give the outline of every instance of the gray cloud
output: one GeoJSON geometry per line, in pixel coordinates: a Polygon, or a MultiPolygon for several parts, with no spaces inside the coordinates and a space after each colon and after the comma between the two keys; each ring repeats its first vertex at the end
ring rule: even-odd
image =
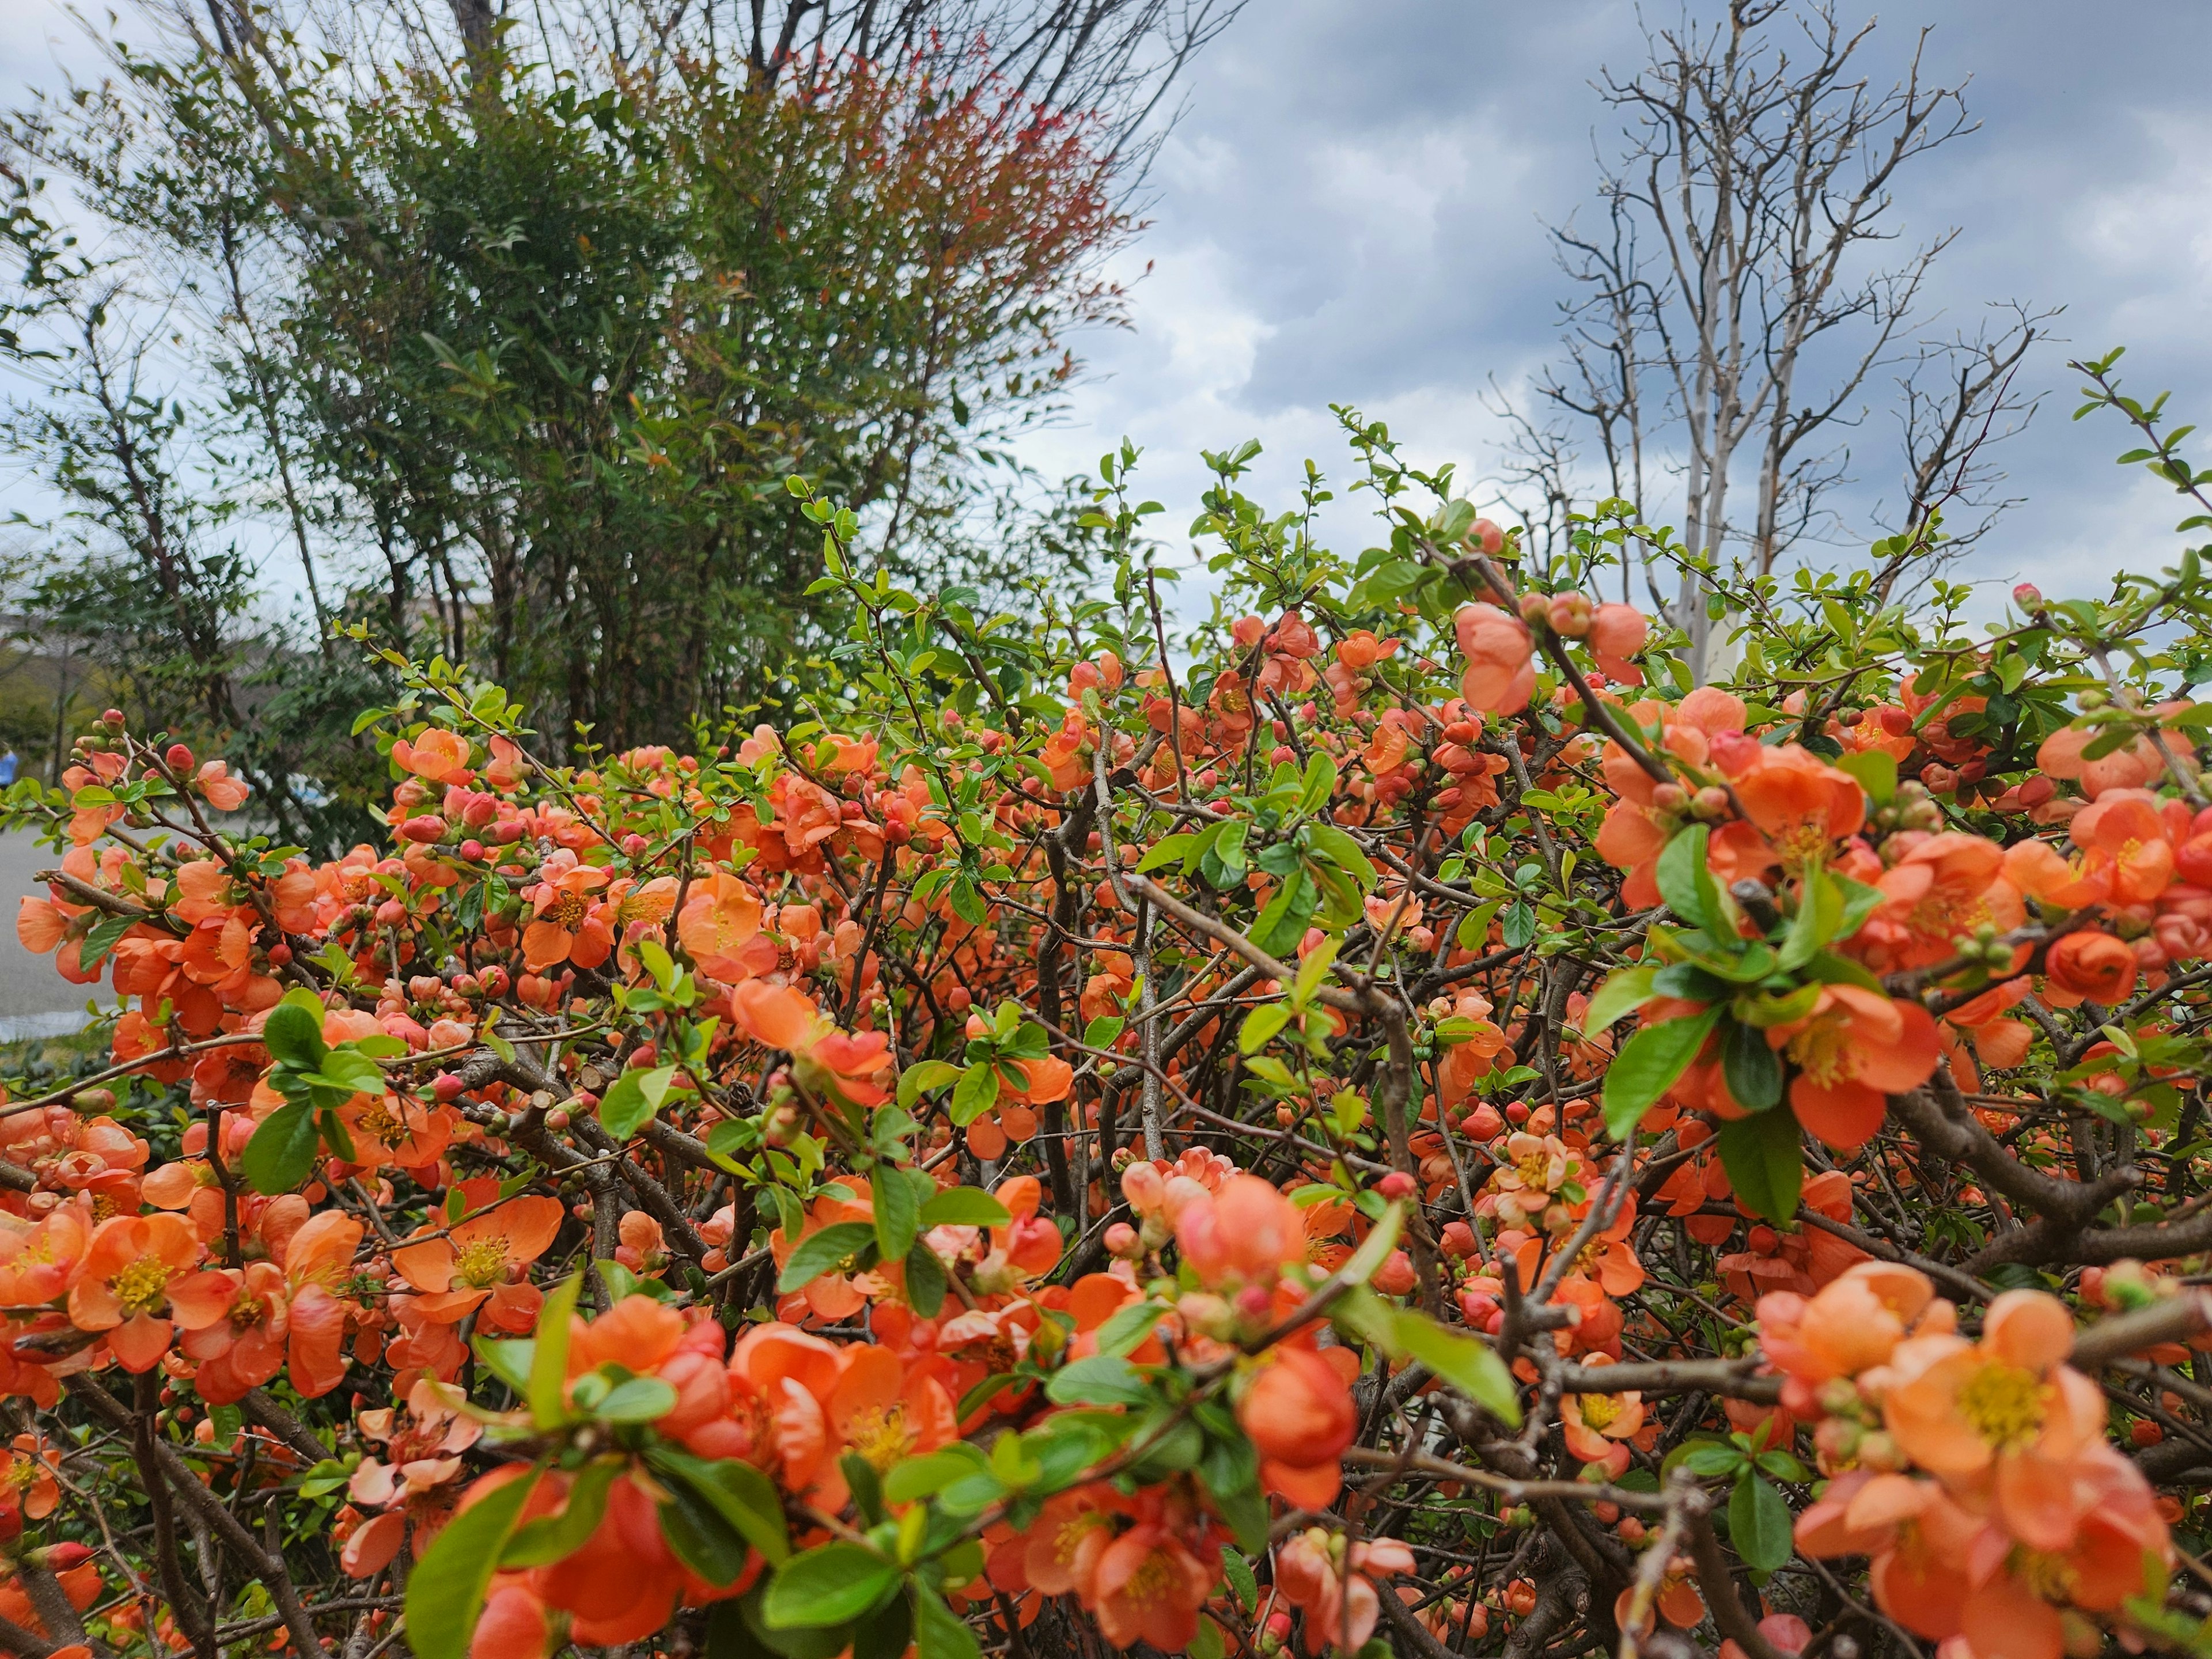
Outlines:
{"type": "MultiPolygon", "coordinates": [[[[1542,228],[1588,201],[1611,118],[1589,83],[1602,65],[1632,70],[1642,53],[1638,12],[1630,4],[1529,5],[1492,0],[1257,0],[1194,72],[1187,112],[1153,173],[1152,228],[1130,257],[1135,330],[1091,342],[1095,375],[1076,395],[1066,422],[1030,443],[1030,456],[1049,471],[1080,469],[1124,432],[1147,447],[1148,489],[1181,512],[1203,483],[1193,451],[1257,435],[1270,447],[1265,484],[1286,506],[1296,462],[1309,453],[1342,472],[1326,404],[1347,400],[1387,419],[1421,459],[1491,463],[1503,434],[1480,401],[1488,378],[1516,388],[1550,353],[1563,282],[1542,228]]],[[[1969,564],[1980,578],[2031,575],[2057,592],[2095,588],[2118,565],[2154,566],[2173,555],[2172,495],[2111,463],[2128,437],[2111,417],[2075,424],[2069,357],[2124,343],[2133,389],[2176,387],[2178,419],[2212,416],[2212,122],[2197,72],[2212,43],[2212,9],[2183,3],[2082,6],[2071,0],[1915,0],[1883,14],[1868,58],[1878,76],[1894,75],[1926,26],[1928,74],[1968,83],[1968,106],[1983,125],[1901,179],[1896,222],[1908,242],[1960,230],[1926,291],[1930,331],[1972,327],[1991,301],[2065,306],[2054,341],[2024,365],[2021,386],[2049,395],[2031,428],[2005,447],[2011,492],[2028,498],[1969,564]]],[[[1855,538],[1871,527],[1879,499],[1894,499],[1894,428],[1879,386],[1872,415],[1850,437],[1856,482],[1842,502],[1855,538]]]]}

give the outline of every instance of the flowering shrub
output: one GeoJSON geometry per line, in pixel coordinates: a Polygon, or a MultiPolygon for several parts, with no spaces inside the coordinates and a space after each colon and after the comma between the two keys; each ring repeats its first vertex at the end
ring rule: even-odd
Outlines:
{"type": "Polygon", "coordinates": [[[389,842],[321,865],[210,815],[240,803],[223,769],[111,720],[82,739],[63,791],[9,797],[63,854],[17,926],[65,978],[119,995],[111,1068],[0,1107],[0,1381],[20,1428],[0,1489],[0,1644],[24,1655],[270,1648],[535,1659],[568,1646],[805,1658],[1133,1647],[1188,1653],[1540,1651],[1583,1629],[1627,1652],[1703,1630],[1741,1659],[1935,1642],[1948,1659],[2054,1659],[2102,1643],[2203,1648],[2202,1593],[2175,1579],[2212,1474],[2203,1121],[2212,836],[2198,742],[2212,718],[2181,690],[2210,659],[2196,558],[2091,603],[2016,591],[2007,618],[1978,633],[1949,587],[1922,614],[1872,605],[1863,574],[1716,590],[1744,617],[1747,666],[1731,686],[1682,684],[1669,636],[1599,587],[1657,537],[1611,502],[1547,565],[1353,422],[1388,543],[1347,562],[1244,497],[1229,456],[1200,520],[1228,604],[1173,651],[1121,456],[1107,458],[1096,512],[1123,555],[1114,591],[1028,626],[858,568],[849,514],[807,497],[850,628],[817,702],[690,755],[651,747],[555,765],[502,692],[450,664],[392,661],[405,696],[364,716],[391,756],[389,842]]]}

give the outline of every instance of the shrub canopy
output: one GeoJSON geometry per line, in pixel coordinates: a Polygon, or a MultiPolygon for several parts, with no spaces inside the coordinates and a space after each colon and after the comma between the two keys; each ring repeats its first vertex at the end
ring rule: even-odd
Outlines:
{"type": "MultiPolygon", "coordinates": [[[[1745,1656],[1926,1639],[1983,1659],[2204,1642],[2172,1565],[2197,1545],[2206,1468],[2204,1031],[2212,853],[2194,684],[2209,635],[2197,559],[2063,603],[2025,588],[1984,628],[1951,586],[1923,614],[1869,603],[1870,572],[1723,586],[1747,647],[1734,684],[1684,684],[1674,638],[1598,591],[1655,531],[1605,502],[1548,568],[1347,414],[1385,541],[1346,559],[1242,492],[1251,450],[1219,457],[1199,520],[1224,603],[1175,650],[1125,447],[1103,462],[1091,526],[1117,553],[1114,591],[1025,621],[907,587],[855,550],[854,513],[793,482],[851,628],[805,716],[690,754],[646,745],[556,764],[504,690],[454,662],[385,657],[404,695],[363,716],[393,780],[384,841],[325,863],[228,827],[246,792],[224,766],[116,719],[82,738],[64,790],[9,795],[64,854],[18,929],[69,978],[119,994],[112,1066],[11,1099],[0,1120],[0,1388],[30,1407],[0,1499],[15,1540],[0,1637],[21,1651],[403,1642],[424,1659],[524,1659],[574,1644],[785,1656],[1074,1650],[1077,1622],[1166,1651],[1542,1651],[1577,1625],[1626,1651],[1706,1627],[1745,1656]]],[[[2101,363],[2097,386],[2148,432],[2161,477],[2195,484],[2101,363]]]]}

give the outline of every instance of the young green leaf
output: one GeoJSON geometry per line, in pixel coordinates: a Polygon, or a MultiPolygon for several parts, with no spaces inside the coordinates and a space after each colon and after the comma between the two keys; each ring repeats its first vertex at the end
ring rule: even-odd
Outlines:
{"type": "Polygon", "coordinates": [[[407,1643],[421,1659],[465,1659],[489,1586],[542,1472],[534,1468],[499,1487],[457,1516],[441,1532],[409,1576],[405,1600],[407,1643]]]}
{"type": "Polygon", "coordinates": [[[1660,970],[1656,965],[1643,965],[1621,969],[1608,976],[1589,999],[1580,1028],[1586,1036],[1594,1036],[1607,1030],[1656,994],[1651,986],[1660,970]]]}
{"type": "Polygon", "coordinates": [[[1637,1030],[1620,1048],[1605,1076],[1602,1091],[1603,1110],[1607,1130],[1617,1139],[1624,1139],[1644,1114],[1662,1097],[1693,1060],[1723,1011],[1714,1006],[1696,1015],[1667,1020],[1637,1030]]]}
{"type": "Polygon", "coordinates": [[[277,1061],[306,1072],[319,1069],[327,1051],[322,1035],[322,1018],[319,1000],[313,1012],[289,996],[270,1010],[261,1033],[263,1043],[277,1061]]]}
{"type": "Polygon", "coordinates": [[[1791,1111],[1777,1109],[1722,1125],[1717,1138],[1723,1164],[1737,1198],[1753,1213],[1771,1221],[1786,1221],[1795,1218],[1803,1177],[1799,1127],[1791,1111]]]}
{"type": "Polygon", "coordinates": [[[831,1541],[789,1559],[778,1571],[769,1585],[763,1605],[764,1622],[774,1630],[844,1624],[869,1611],[899,1580],[896,1565],[869,1548],[842,1541],[831,1541]]]}
{"type": "Polygon", "coordinates": [[[1503,1359],[1489,1346],[1474,1338],[1449,1331],[1418,1311],[1408,1310],[1396,1316],[1395,1332],[1398,1348],[1510,1427],[1519,1426],[1521,1414],[1515,1382],[1503,1359]]]}
{"type": "Polygon", "coordinates": [[[1011,1215],[998,1200],[977,1188],[959,1187],[942,1190],[928,1199],[920,1208],[920,1224],[924,1230],[941,1225],[1005,1226],[1011,1222],[1011,1215]]]}
{"type": "Polygon", "coordinates": [[[617,1140],[626,1140],[635,1135],[655,1115],[666,1097],[678,1067],[673,1065],[648,1069],[635,1068],[624,1071],[602,1097],[598,1114],[601,1127],[617,1140]]]}
{"type": "Polygon", "coordinates": [[[796,1291],[875,1243],[875,1230],[869,1222],[835,1223],[803,1239],[787,1261],[776,1280],[779,1294],[796,1291]]]}
{"type": "Polygon", "coordinates": [[[1737,1476],[1728,1510],[1731,1542],[1746,1565],[1760,1573],[1775,1571],[1788,1561],[1794,1551],[1792,1516],[1785,1498],[1778,1489],[1747,1468],[1737,1476]]]}
{"type": "Polygon", "coordinates": [[[271,1195],[290,1192],[304,1182],[313,1168],[319,1138],[312,1110],[304,1103],[292,1102],[278,1108],[255,1129],[241,1157],[244,1174],[257,1191],[271,1195]]]}

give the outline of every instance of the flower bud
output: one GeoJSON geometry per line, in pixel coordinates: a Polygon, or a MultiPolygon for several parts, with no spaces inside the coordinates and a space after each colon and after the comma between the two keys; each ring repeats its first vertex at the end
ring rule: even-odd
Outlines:
{"type": "Polygon", "coordinates": [[[1577,592],[1553,597],[1547,608],[1547,618],[1554,631],[1565,637],[1581,638],[1589,634],[1595,608],[1586,596],[1577,592]]]}

